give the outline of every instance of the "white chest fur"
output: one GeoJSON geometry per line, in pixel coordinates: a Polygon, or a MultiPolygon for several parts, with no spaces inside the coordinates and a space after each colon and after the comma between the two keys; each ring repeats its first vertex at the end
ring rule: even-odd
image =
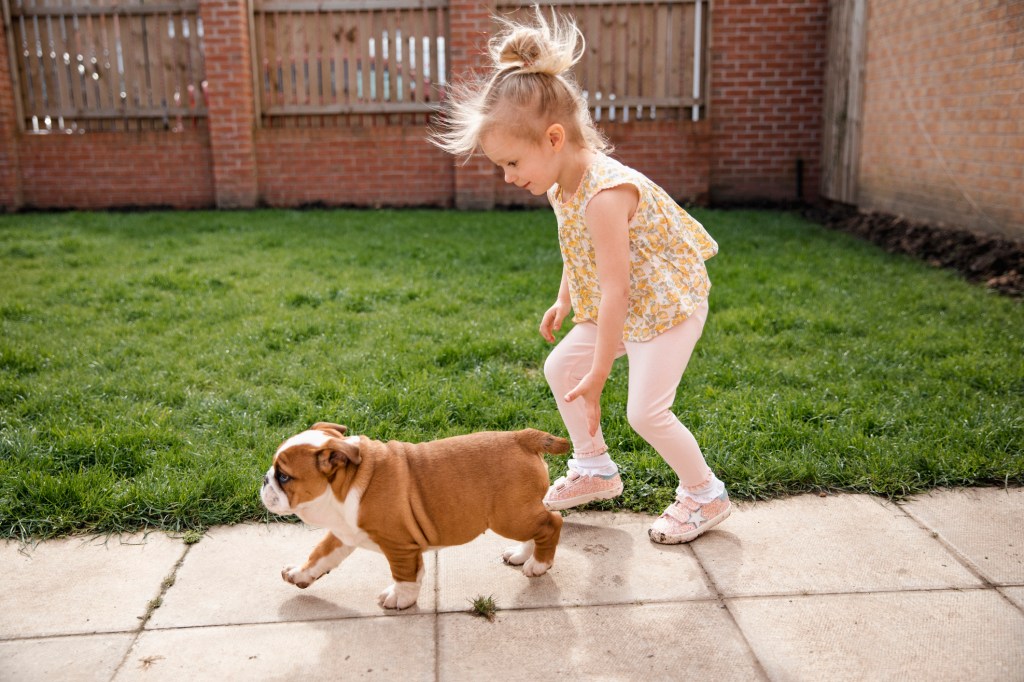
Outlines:
{"type": "Polygon", "coordinates": [[[357,526],[360,497],[360,493],[352,490],[341,503],[335,496],[329,487],[320,497],[299,505],[294,511],[305,524],[330,530],[345,546],[369,549],[380,552],[380,548],[357,526]]]}

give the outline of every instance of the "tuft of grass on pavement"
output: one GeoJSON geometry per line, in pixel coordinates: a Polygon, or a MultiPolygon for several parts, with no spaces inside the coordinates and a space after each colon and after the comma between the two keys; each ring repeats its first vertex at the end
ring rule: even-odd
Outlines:
{"type": "MultiPolygon", "coordinates": [[[[184,533],[223,523],[267,519],[256,493],[277,444],[317,420],[337,421],[377,439],[425,440],[478,430],[534,427],[565,435],[541,369],[549,347],[537,334],[538,319],[557,293],[561,264],[550,211],[469,213],[440,211],[265,211],[230,212],[71,213],[0,216],[0,536],[26,538],[158,528],[184,533]]],[[[1024,309],[1020,300],[1004,298],[943,272],[778,211],[694,211],[721,245],[721,253],[708,262],[713,284],[710,319],[680,387],[675,408],[735,498],[762,498],[807,491],[842,490],[900,496],[937,486],[1024,483],[1024,309]]],[[[671,471],[625,422],[626,362],[621,360],[607,386],[603,405],[605,434],[627,486],[622,498],[593,506],[660,513],[677,483],[671,471]]],[[[550,457],[553,478],[565,471],[565,457],[550,457]]]]}
{"type": "Polygon", "coordinates": [[[494,621],[498,609],[492,594],[491,596],[485,597],[479,596],[471,601],[471,606],[470,613],[477,616],[484,618],[490,622],[494,621]]]}

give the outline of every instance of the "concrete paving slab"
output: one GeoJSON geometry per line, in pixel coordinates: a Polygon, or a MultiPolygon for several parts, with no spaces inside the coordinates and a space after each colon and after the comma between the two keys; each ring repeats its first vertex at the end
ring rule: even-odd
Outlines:
{"type": "Polygon", "coordinates": [[[166,593],[161,607],[153,615],[147,627],[160,628],[257,623],[434,612],[436,568],[432,552],[425,555],[426,573],[418,605],[400,612],[383,610],[377,603],[377,595],[392,582],[388,561],[378,552],[357,549],[337,568],[304,590],[284,581],[280,574],[283,566],[303,562],[325,533],[302,525],[274,523],[270,524],[249,524],[211,529],[190,551],[177,574],[175,583],[166,593]]]}
{"type": "Polygon", "coordinates": [[[624,605],[498,612],[493,622],[466,614],[443,614],[438,617],[438,679],[446,682],[519,679],[584,680],[688,680],[744,681],[767,679],[728,613],[716,602],[688,602],[672,604],[624,605]]]}
{"type": "Polygon", "coordinates": [[[917,496],[902,504],[912,516],[937,533],[967,559],[991,582],[1000,585],[1024,585],[1024,488],[1003,489],[999,488],[973,488],[961,490],[943,490],[917,496]]]}
{"type": "Polygon", "coordinates": [[[727,597],[768,595],[980,587],[981,583],[940,542],[894,505],[867,496],[855,495],[827,496],[806,495],[764,502],[740,503],[725,524],[690,544],[720,594],[727,597]]]}
{"type": "Polygon", "coordinates": [[[121,662],[135,638],[135,633],[122,634],[108,634],[7,641],[0,643],[0,680],[23,682],[93,682],[97,680],[109,680],[121,662]]]}
{"type": "Polygon", "coordinates": [[[686,546],[661,546],[650,542],[646,532],[654,518],[638,514],[574,513],[566,516],[554,565],[546,575],[527,579],[519,569],[504,564],[500,555],[504,549],[519,544],[489,532],[467,545],[438,551],[439,611],[465,611],[474,598],[493,596],[501,608],[530,608],[587,604],[591,605],[656,601],[707,599],[714,597],[693,554],[686,546]]]}
{"type": "Polygon", "coordinates": [[[434,615],[420,615],[402,618],[376,617],[297,623],[193,628],[144,632],[114,680],[118,682],[137,680],[179,682],[183,680],[299,680],[306,682],[362,679],[435,680],[435,632],[434,615]]]}
{"type": "Polygon", "coordinates": [[[1001,592],[1023,612],[1024,612],[1024,587],[1006,587],[1001,588],[1001,592]]]}
{"type": "Polygon", "coordinates": [[[792,681],[847,680],[1018,680],[1024,665],[1024,616],[993,590],[967,590],[753,598],[728,600],[729,607],[763,667],[771,679],[792,681]]]}
{"type": "Polygon", "coordinates": [[[3,596],[4,608],[0,610],[0,639],[53,635],[129,631],[138,629],[151,601],[159,595],[162,581],[169,575],[185,550],[184,543],[160,533],[152,533],[147,536],[76,537],[49,541],[30,547],[9,540],[0,545],[0,592],[3,596]]]}

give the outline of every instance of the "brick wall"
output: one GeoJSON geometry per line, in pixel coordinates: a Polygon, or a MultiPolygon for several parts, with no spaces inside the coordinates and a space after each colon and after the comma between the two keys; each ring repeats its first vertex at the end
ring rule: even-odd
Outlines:
{"type": "Polygon", "coordinates": [[[786,201],[795,199],[816,200],[820,178],[821,139],[828,10],[828,0],[715,0],[711,17],[710,55],[711,171],[709,192],[712,202],[786,201]],[[803,160],[803,197],[797,197],[797,160],[803,160]]]}
{"type": "MultiPolygon", "coordinates": [[[[461,165],[425,142],[426,126],[382,125],[308,129],[256,128],[244,0],[202,0],[209,120],[205,127],[180,133],[88,133],[80,136],[19,134],[7,77],[7,51],[0,52],[0,205],[7,210],[23,207],[196,206],[421,205],[485,208],[497,205],[544,205],[544,201],[505,185],[499,173],[483,158],[461,165]]],[[[805,198],[813,199],[818,175],[826,0],[716,0],[711,14],[710,119],[705,121],[664,121],[604,126],[619,158],[642,171],[682,202],[779,200],[795,198],[795,159],[805,160],[805,198]]],[[[490,24],[488,5],[467,0],[450,1],[449,68],[455,75],[480,66],[490,24]]]]}
{"type": "Polygon", "coordinates": [[[911,216],[916,219],[1024,238],[1024,2],[951,2],[947,0],[907,0],[897,3],[873,2],[869,4],[858,203],[864,209],[911,216]]]}
{"type": "Polygon", "coordinates": [[[19,144],[22,207],[96,209],[101,208],[155,206],[159,207],[200,208],[215,205],[210,146],[205,128],[177,133],[153,132],[32,135],[23,137],[19,144]]]}
{"type": "Polygon", "coordinates": [[[259,170],[259,196],[264,204],[272,206],[299,206],[313,204],[366,206],[447,206],[451,204],[454,188],[453,162],[449,156],[426,142],[424,127],[408,127],[397,125],[310,129],[260,129],[256,135],[256,157],[259,170]]]}

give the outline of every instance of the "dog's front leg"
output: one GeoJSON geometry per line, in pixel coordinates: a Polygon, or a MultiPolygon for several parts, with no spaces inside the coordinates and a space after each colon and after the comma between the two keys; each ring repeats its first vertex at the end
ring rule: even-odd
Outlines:
{"type": "Polygon", "coordinates": [[[417,550],[400,551],[383,551],[388,559],[395,582],[388,586],[378,597],[378,602],[382,607],[390,609],[405,609],[415,604],[418,599],[424,572],[424,567],[421,551],[417,550]]]}
{"type": "Polygon", "coordinates": [[[314,549],[303,566],[287,566],[282,571],[282,578],[286,581],[304,589],[339,565],[346,558],[351,554],[354,548],[345,545],[329,530],[326,535],[314,549]]]}

